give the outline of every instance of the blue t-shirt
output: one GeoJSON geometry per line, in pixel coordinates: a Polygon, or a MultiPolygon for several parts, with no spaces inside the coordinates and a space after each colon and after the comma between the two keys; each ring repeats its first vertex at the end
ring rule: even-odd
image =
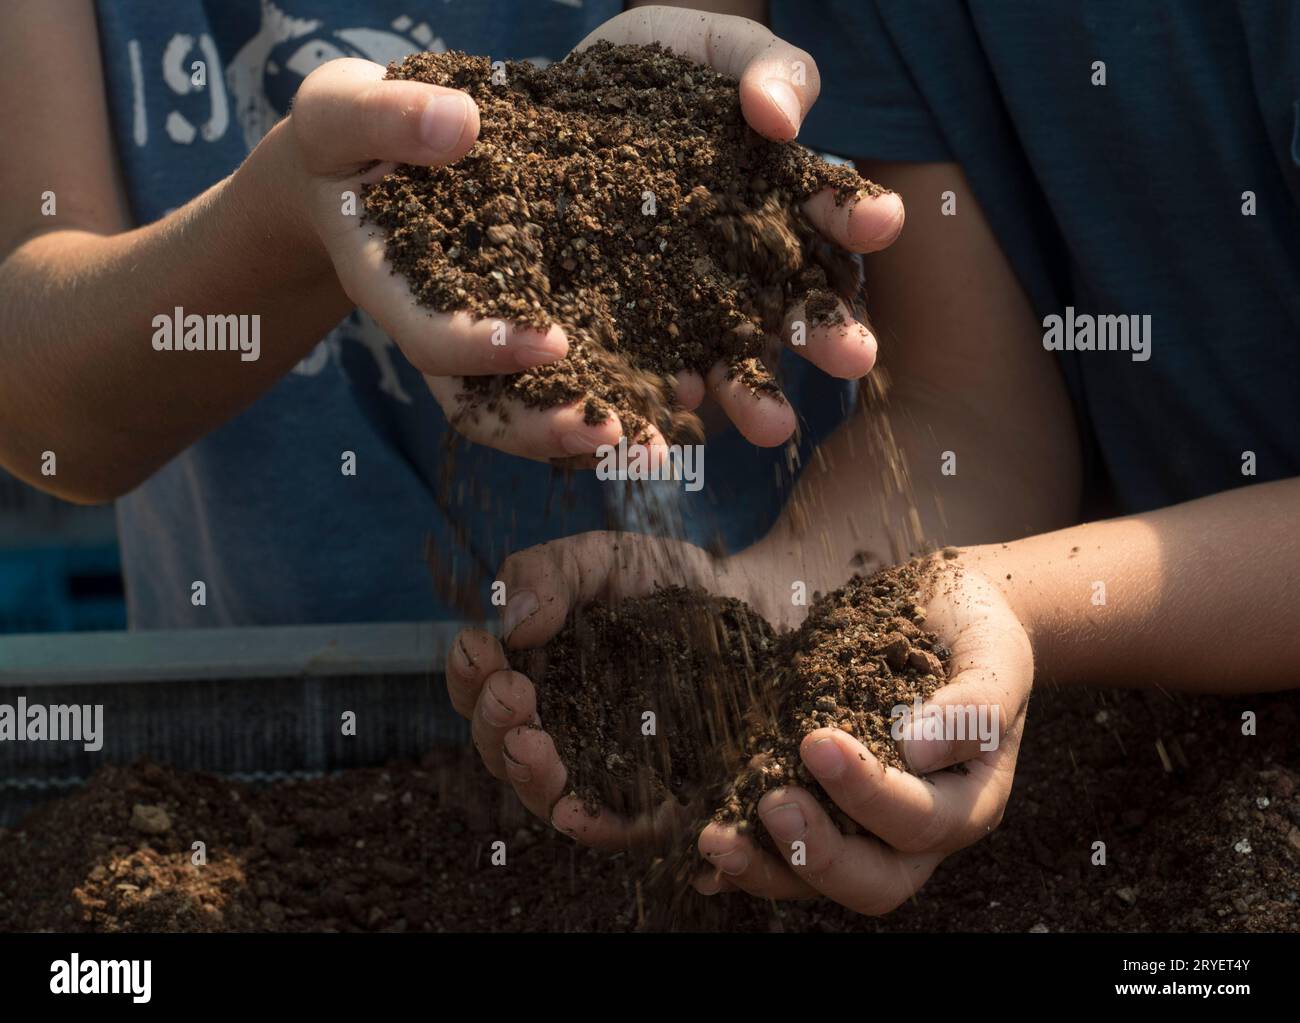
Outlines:
{"type": "MultiPolygon", "coordinates": [[[[355,311],[253,406],[197,442],[117,504],[131,624],[142,628],[450,618],[476,596],[483,606],[493,575],[506,553],[572,533],[624,523],[623,490],[581,472],[567,479],[546,466],[461,442],[449,457],[450,430],[421,378],[369,317],[355,311]],[[196,607],[190,598],[194,581],[205,582],[207,604],[196,607]],[[357,475],[341,473],[343,451],[356,452],[357,475]]],[[[329,58],[354,55],[383,64],[418,50],[459,49],[500,59],[558,60],[587,33],[622,9],[615,0],[533,3],[451,3],[439,0],[99,0],[97,11],[113,133],[131,207],[139,224],[156,219],[235,170],[258,140],[286,111],[301,79],[329,58]],[[207,66],[206,88],[190,86],[191,66],[198,59],[207,66]]],[[[679,504],[687,535],[699,543],[738,550],[769,529],[789,488],[786,450],[758,450],[730,430],[707,441],[702,491],[684,493],[679,504]]],[[[800,417],[802,454],[841,421],[852,400],[852,388],[787,359],[785,386],[800,417]]]]}
{"type": "Polygon", "coordinates": [[[773,30],[813,53],[821,72],[822,94],[800,135],[803,142],[862,159],[959,162],[1038,314],[1150,315],[1150,359],[1138,362],[1125,352],[1062,352],[1059,358],[1085,437],[1093,492],[1108,487],[1119,511],[1142,511],[1250,483],[1300,474],[1300,4],[1106,0],[773,0],[773,30]],[[1257,476],[1242,475],[1246,452],[1254,452],[1257,476]]]}

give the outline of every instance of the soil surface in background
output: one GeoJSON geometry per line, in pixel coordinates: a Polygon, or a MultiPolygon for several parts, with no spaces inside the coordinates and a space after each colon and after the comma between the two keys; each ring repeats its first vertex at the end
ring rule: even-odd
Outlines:
{"type": "Polygon", "coordinates": [[[774,391],[774,380],[761,363],[766,334],[779,334],[787,307],[804,301],[809,322],[841,320],[835,291],[853,301],[859,288],[855,263],[822,243],[799,208],[804,198],[830,187],[840,202],[885,191],[843,166],[831,166],[796,144],[765,141],[744,123],[736,81],[659,48],[600,44],[544,69],[457,53],[414,55],[389,68],[389,76],[465,90],[480,107],[481,132],[470,154],[449,168],[401,165],[364,192],[365,219],[385,230],[388,261],[409,281],[416,300],[430,308],[541,328],[563,324],[572,346],[565,360],[521,373],[465,380],[471,408],[512,396],[535,408],[583,400],[589,422],[601,422],[612,407],[632,440],[651,421],[671,440],[691,435],[699,427],[693,416],[672,407],[670,376],[686,368],[706,373],[719,361],[755,390],[774,391]]]}
{"type": "MultiPolygon", "coordinates": [[[[86,931],[200,930],[623,931],[636,929],[646,913],[638,863],[580,848],[527,816],[509,791],[491,780],[473,754],[444,753],[421,762],[259,787],[148,764],[102,768],[85,788],[37,808],[19,829],[0,832],[0,929],[86,931]],[[207,866],[191,865],[194,841],[206,842],[207,866]],[[492,865],[493,842],[505,842],[506,864],[492,865]]],[[[703,905],[693,926],[724,931],[1300,930],[1300,753],[1293,739],[1300,725],[1295,695],[1230,699],[1119,692],[1038,692],[1031,702],[1016,782],[1004,822],[988,839],[948,859],[913,900],[883,919],[860,918],[825,903],[767,903],[738,894],[688,898],[703,905]],[[1243,736],[1241,714],[1248,709],[1258,716],[1258,736],[1243,736]],[[1090,865],[1095,841],[1106,842],[1107,866],[1090,865]]]]}

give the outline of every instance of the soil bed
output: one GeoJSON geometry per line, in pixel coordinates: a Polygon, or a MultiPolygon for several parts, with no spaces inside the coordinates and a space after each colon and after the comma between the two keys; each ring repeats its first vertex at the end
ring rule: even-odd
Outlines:
{"type": "MultiPolygon", "coordinates": [[[[528,816],[470,753],[259,788],[151,765],[103,768],[85,788],[35,810],[21,828],[0,833],[0,930],[134,931],[191,930],[628,931],[639,926],[639,871],[625,859],[584,850],[528,816]],[[130,825],[135,804],[163,807],[169,831],[152,835],[130,825]],[[191,842],[207,842],[208,866],[191,866],[191,842]],[[507,844],[507,865],[491,865],[491,843],[507,844]]],[[[768,904],[735,893],[706,900],[713,914],[698,926],[721,931],[1089,931],[1294,931],[1300,928],[1300,753],[1292,740],[1300,723],[1293,694],[1250,698],[1249,706],[1266,725],[1257,736],[1241,736],[1241,700],[1117,692],[1041,692],[1032,700],[1013,793],[1005,821],[988,839],[950,858],[912,901],[881,920],[858,917],[825,903],[768,904]],[[1091,845],[1107,842],[1109,866],[1091,867],[1091,845]],[[1172,760],[1166,771],[1157,741],[1172,760]]]]}
{"type": "Polygon", "coordinates": [[[470,154],[449,168],[401,165],[364,192],[365,218],[385,230],[387,259],[407,279],[417,300],[429,308],[543,328],[559,322],[570,336],[570,354],[560,362],[513,375],[466,379],[469,403],[497,407],[504,396],[541,408],[584,400],[588,421],[599,422],[614,408],[633,439],[648,420],[672,440],[697,432],[696,418],[672,406],[670,377],[686,368],[705,373],[720,361],[755,390],[773,391],[776,384],[759,360],[789,305],[807,299],[810,320],[840,318],[832,287],[852,302],[857,292],[856,266],[820,241],[799,207],[805,198],[830,187],[840,202],[885,191],[846,167],[827,164],[796,144],[767,142],[744,124],[736,81],[659,48],[599,44],[542,70],[522,61],[493,66],[488,59],[457,53],[415,55],[389,68],[389,76],[466,90],[480,107],[481,132],[470,154]]]}

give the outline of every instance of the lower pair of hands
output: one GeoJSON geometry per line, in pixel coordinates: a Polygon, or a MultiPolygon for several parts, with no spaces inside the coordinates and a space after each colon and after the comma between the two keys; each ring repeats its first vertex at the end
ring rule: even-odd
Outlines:
{"type": "MultiPolygon", "coordinates": [[[[913,895],[945,857],[990,833],[1000,822],[1010,793],[1033,672],[1032,652],[1026,632],[996,586],[974,570],[962,569],[926,595],[927,625],[951,651],[949,681],[926,705],[997,708],[1000,734],[996,749],[982,750],[978,739],[903,738],[902,753],[917,775],[885,766],[852,736],[831,728],[810,733],[800,747],[804,764],[841,811],[860,826],[862,834],[844,835],[809,792],[792,786],[771,790],[759,802],[758,811],[778,850],[802,843],[802,856],[777,856],[728,825],[710,823],[698,838],[698,848],[714,869],[694,878],[695,888],[705,896],[733,889],[776,900],[823,895],[857,912],[883,915],[913,895]]],[[[528,809],[580,843],[611,851],[654,842],[664,817],[629,820],[603,809],[593,816],[568,791],[567,771],[537,714],[536,691],[528,677],[509,668],[506,651],[540,647],[560,630],[572,610],[594,600],[617,600],[646,594],[663,585],[688,585],[747,600],[781,625],[789,620],[764,593],[790,593],[789,586],[763,576],[762,567],[735,559],[719,562],[689,544],[629,534],[594,532],[542,545],[507,558],[500,575],[507,594],[502,643],[481,628],[461,631],[447,656],[446,679],[453,707],[471,721],[474,741],[489,772],[510,783],[528,809]]]]}

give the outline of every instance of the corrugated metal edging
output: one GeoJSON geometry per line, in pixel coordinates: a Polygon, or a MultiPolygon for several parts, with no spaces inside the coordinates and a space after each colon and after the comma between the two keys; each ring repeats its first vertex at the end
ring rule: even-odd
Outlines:
{"type": "Polygon", "coordinates": [[[187,633],[82,634],[77,636],[0,638],[0,704],[81,705],[103,705],[102,748],[91,753],[78,741],[0,741],[0,826],[11,826],[34,803],[80,784],[104,763],[124,763],[145,756],[181,767],[243,777],[304,776],[422,755],[434,746],[464,743],[468,732],[448,701],[441,673],[449,643],[458,626],[453,623],[314,627],[284,629],[195,630],[187,633]],[[343,714],[355,713],[356,735],[343,735],[343,714]],[[54,655],[41,664],[41,651],[54,655]]]}

